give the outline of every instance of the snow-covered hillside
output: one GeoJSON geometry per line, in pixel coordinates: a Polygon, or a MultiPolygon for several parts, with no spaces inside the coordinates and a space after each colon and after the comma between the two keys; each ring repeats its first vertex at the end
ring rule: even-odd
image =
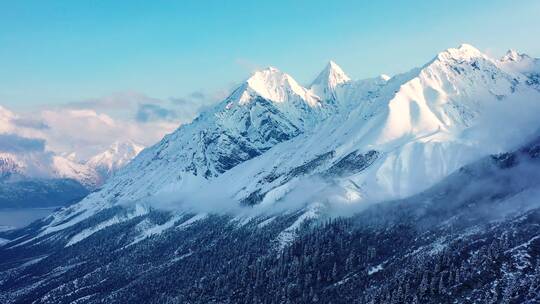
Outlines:
{"type": "Polygon", "coordinates": [[[45,151],[37,151],[33,153],[16,153],[0,152],[0,208],[12,208],[62,206],[76,202],[83,198],[90,191],[98,188],[117,170],[129,162],[143,147],[128,142],[126,143],[115,143],[111,148],[95,157],[87,164],[78,162],[73,154],[69,155],[60,155],[45,151]]]}
{"type": "Polygon", "coordinates": [[[117,141],[104,151],[97,154],[85,162],[76,161],[75,157],[55,155],[53,157],[53,165],[54,175],[63,178],[68,178],[76,180],[90,189],[96,189],[102,185],[117,171],[129,163],[144,147],[129,140],[124,142],[117,141]]]}
{"type": "Polygon", "coordinates": [[[516,151],[486,157],[462,168],[426,191],[406,199],[379,203],[347,217],[320,221],[313,218],[318,214],[297,212],[249,218],[212,214],[178,214],[156,210],[125,220],[129,213],[118,207],[98,213],[82,223],[39,237],[41,227],[49,218],[23,229],[0,232],[0,299],[5,303],[258,303],[262,300],[270,303],[479,303],[537,303],[540,297],[537,291],[540,282],[539,227],[540,210],[539,193],[540,138],[536,138],[516,151]]]}
{"type": "Polygon", "coordinates": [[[144,147],[131,141],[127,141],[123,142],[115,142],[106,150],[90,158],[86,163],[87,166],[96,170],[99,175],[100,183],[104,182],[118,170],[131,161],[138,153],[144,149],[144,147]]]}
{"type": "Polygon", "coordinates": [[[400,75],[353,81],[333,62],[329,63],[309,88],[304,88],[290,76],[274,68],[269,68],[256,72],[227,98],[189,124],[181,127],[154,146],[144,150],[97,192],[92,194],[78,204],[54,215],[53,220],[43,233],[55,231],[79,222],[101,210],[118,205],[132,207],[133,213],[127,219],[153,207],[159,208],[166,199],[168,208],[179,209],[186,208],[200,212],[241,209],[250,204],[254,210],[271,211],[302,209],[308,205],[339,209],[340,205],[353,205],[407,196],[424,190],[462,166],[485,155],[506,151],[523,142],[540,127],[534,114],[540,112],[540,95],[537,60],[512,52],[501,59],[490,58],[472,46],[465,45],[443,51],[422,67],[400,75]]]}
{"type": "Polygon", "coordinates": [[[32,153],[0,152],[0,176],[4,178],[14,179],[55,179],[59,178],[66,179],[71,179],[76,181],[84,186],[88,189],[96,189],[101,183],[99,176],[95,169],[80,163],[69,157],[60,155],[47,151],[40,151],[32,153]]]}
{"type": "Polygon", "coordinates": [[[138,199],[157,192],[163,187],[173,183],[212,179],[239,164],[264,153],[274,146],[290,139],[319,124],[329,113],[317,96],[301,86],[290,76],[274,68],[270,68],[257,72],[240,86],[226,99],[210,110],[202,114],[190,124],[182,126],[175,132],[166,136],[163,140],[154,146],[141,152],[125,170],[121,170],[118,174],[99,195],[103,195],[120,188],[124,189],[119,198],[128,199],[138,199]]]}
{"type": "MultiPolygon", "coordinates": [[[[536,121],[535,113],[540,111],[540,93],[537,88],[531,85],[529,76],[509,71],[505,62],[489,58],[468,44],[442,52],[433,60],[420,69],[385,80],[381,78],[372,80],[368,87],[364,81],[352,82],[337,88],[338,102],[350,104],[348,112],[326,121],[321,126],[276,147],[253,162],[243,164],[211,182],[216,189],[229,189],[228,194],[240,201],[247,199],[252,203],[274,203],[283,199],[309,176],[322,177],[341,202],[360,202],[364,200],[377,200],[404,197],[423,190],[465,164],[489,153],[498,153],[512,148],[534,133],[540,125],[536,121]]],[[[323,193],[328,189],[311,189],[323,193]]],[[[328,199],[322,194],[322,200],[328,199]]]]}
{"type": "Polygon", "coordinates": [[[143,147],[128,140],[115,142],[110,147],[94,156],[89,160],[77,158],[76,153],[72,151],[66,152],[60,152],[51,150],[46,140],[46,136],[39,131],[49,127],[40,120],[33,121],[31,117],[21,116],[5,108],[0,105],[0,177],[39,179],[72,179],[83,185],[90,190],[94,190],[100,186],[116,171],[125,165],[141,151],[143,147]]]}
{"type": "MultiPolygon", "coordinates": [[[[210,302],[259,303],[262,295],[281,293],[274,303],[293,302],[431,303],[445,301],[481,303],[536,301],[539,297],[540,259],[538,255],[538,183],[540,112],[539,60],[510,50],[502,59],[491,58],[468,44],[443,51],[421,67],[399,75],[352,80],[332,61],[307,88],[274,67],[257,71],[217,105],[137,155],[102,186],[79,202],[23,229],[0,233],[7,240],[0,244],[0,256],[8,262],[0,263],[0,300],[7,302],[75,303],[124,302],[210,302]]],[[[119,146],[99,155],[92,163],[111,168],[124,157],[119,146]]],[[[62,171],[81,175],[82,168],[69,164],[70,156],[58,161],[62,171]]],[[[25,162],[16,159],[0,162],[3,171],[23,169],[25,162]]]]}
{"type": "Polygon", "coordinates": [[[52,164],[53,176],[56,176],[76,180],[86,187],[90,189],[94,189],[98,187],[101,183],[99,175],[94,168],[87,166],[69,158],[57,155],[53,155],[52,158],[52,164]]]}
{"type": "Polygon", "coordinates": [[[310,85],[310,90],[316,95],[325,100],[334,100],[338,98],[335,95],[337,88],[342,85],[351,81],[351,80],[339,66],[331,60],[325,68],[310,85]]]}
{"type": "Polygon", "coordinates": [[[24,165],[16,159],[13,155],[5,153],[0,153],[0,177],[3,178],[8,177],[11,175],[18,175],[22,174],[23,169],[24,165]]]}

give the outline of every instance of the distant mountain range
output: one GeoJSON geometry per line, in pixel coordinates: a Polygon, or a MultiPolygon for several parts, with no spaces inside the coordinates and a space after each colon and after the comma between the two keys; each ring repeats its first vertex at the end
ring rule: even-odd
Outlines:
{"type": "Polygon", "coordinates": [[[43,153],[32,153],[0,152],[0,208],[38,207],[63,206],[80,200],[90,192],[98,188],[119,169],[126,164],[144,148],[130,141],[120,143],[116,142],[107,150],[96,155],[86,162],[78,162],[73,155],[59,155],[51,152],[43,153]]]}
{"type": "MultiPolygon", "coordinates": [[[[307,88],[299,84],[291,76],[272,67],[257,71],[219,104],[140,153],[99,188],[80,201],[22,230],[0,233],[0,237],[9,240],[0,249],[0,288],[5,303],[129,303],[330,303],[515,303],[539,301],[540,280],[538,230],[538,140],[540,104],[540,60],[511,50],[503,58],[493,58],[466,44],[441,52],[423,66],[399,75],[352,81],[337,64],[331,61],[307,88]]],[[[127,148],[118,146],[94,158],[83,166],[102,173],[114,171],[140,150],[132,145],[127,148]]],[[[59,164],[61,175],[86,178],[85,171],[63,159],[59,164]]],[[[6,161],[5,168],[18,167],[6,161]]]]}

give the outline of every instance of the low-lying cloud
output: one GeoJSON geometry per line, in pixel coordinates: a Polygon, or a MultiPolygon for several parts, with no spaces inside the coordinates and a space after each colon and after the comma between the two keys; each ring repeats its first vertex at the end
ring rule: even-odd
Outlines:
{"type": "Polygon", "coordinates": [[[17,118],[12,120],[13,124],[17,127],[21,128],[25,128],[39,130],[45,130],[50,128],[43,120],[30,117],[20,117],[22,118],[17,118]]]}
{"type": "Polygon", "coordinates": [[[171,109],[168,109],[156,104],[140,104],[135,117],[136,121],[145,123],[147,122],[164,120],[167,121],[175,121],[178,117],[175,111],[171,109]]]}
{"type": "Polygon", "coordinates": [[[409,204],[420,212],[425,209],[434,210],[461,210],[464,205],[471,210],[469,216],[476,219],[496,219],[540,207],[538,196],[540,192],[540,160],[532,160],[525,157],[520,158],[518,164],[510,168],[500,168],[491,163],[488,156],[476,163],[464,173],[457,173],[445,179],[434,188],[427,189],[422,195],[397,200],[389,199],[350,198],[348,190],[334,180],[317,176],[308,176],[296,181],[277,199],[251,206],[242,205],[239,200],[235,199],[226,185],[214,182],[202,181],[196,177],[189,177],[181,183],[164,190],[149,198],[145,198],[144,202],[153,208],[169,211],[222,214],[247,217],[264,215],[269,216],[297,211],[314,205],[323,206],[326,216],[352,216],[374,205],[388,200],[392,203],[409,204]],[[444,197],[440,193],[447,193],[444,197]]]}
{"type": "MultiPolygon", "coordinates": [[[[251,206],[243,204],[235,198],[229,186],[218,182],[212,182],[187,174],[179,184],[171,185],[152,196],[144,198],[140,203],[147,205],[153,208],[168,211],[176,211],[200,213],[226,214],[236,216],[248,216],[273,215],[294,212],[313,205],[324,206],[330,215],[342,215],[346,216],[364,209],[372,203],[364,200],[353,201],[346,197],[348,192],[333,180],[317,176],[307,176],[296,181],[276,200],[265,201],[251,206]]],[[[126,200],[123,205],[131,205],[134,203],[126,200]]]]}
{"type": "Polygon", "coordinates": [[[181,125],[190,122],[203,110],[227,96],[222,92],[210,94],[203,91],[195,91],[183,97],[163,99],[153,98],[141,93],[133,92],[117,93],[102,97],[46,106],[32,112],[16,113],[0,106],[0,134],[4,134],[4,143],[0,148],[0,152],[13,152],[34,151],[39,148],[61,154],[70,154],[74,152],[78,160],[83,161],[108,148],[112,143],[130,140],[145,146],[149,146],[160,140],[164,135],[173,131],[181,125]]]}
{"type": "Polygon", "coordinates": [[[34,152],[40,152],[44,151],[45,147],[45,140],[41,139],[29,138],[24,137],[14,134],[0,134],[0,151],[5,152],[13,153],[34,152]]]}

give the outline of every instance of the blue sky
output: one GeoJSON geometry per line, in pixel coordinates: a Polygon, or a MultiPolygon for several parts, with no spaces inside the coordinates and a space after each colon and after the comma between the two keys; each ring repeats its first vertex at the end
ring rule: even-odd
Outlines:
{"type": "Polygon", "coordinates": [[[0,1],[0,104],[16,110],[26,110],[45,105],[66,103],[107,96],[120,92],[139,92],[159,99],[187,96],[197,91],[210,92],[225,90],[248,76],[253,69],[271,65],[287,72],[304,84],[309,82],[323,67],[329,59],[334,59],[352,78],[363,78],[385,73],[391,75],[421,65],[432,58],[438,51],[467,42],[488,53],[499,55],[510,47],[540,58],[540,27],[537,20],[540,15],[540,1],[368,1],[279,1],[126,1],[67,1],[0,1]]]}

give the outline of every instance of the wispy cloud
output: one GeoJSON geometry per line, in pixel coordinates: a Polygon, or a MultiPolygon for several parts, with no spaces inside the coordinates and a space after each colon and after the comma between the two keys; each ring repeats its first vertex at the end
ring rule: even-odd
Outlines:
{"type": "Polygon", "coordinates": [[[80,160],[86,159],[102,151],[116,141],[130,140],[148,146],[157,142],[166,134],[171,132],[181,125],[190,122],[202,111],[226,97],[228,91],[212,93],[199,90],[181,97],[173,97],[165,99],[154,98],[142,93],[134,92],[117,93],[99,98],[92,98],[59,105],[49,105],[30,113],[15,113],[4,108],[0,108],[0,134],[11,134],[12,138],[4,137],[6,143],[0,147],[0,152],[13,151],[18,148],[20,152],[25,146],[29,149],[37,148],[19,138],[36,139],[47,150],[64,154],[75,152],[80,160]],[[6,145],[10,138],[12,146],[6,145]]]}
{"type": "Polygon", "coordinates": [[[92,98],[66,103],[59,106],[60,108],[81,109],[92,109],[97,111],[126,110],[133,110],[137,104],[144,103],[150,103],[157,104],[163,102],[159,99],[150,97],[145,94],[137,92],[118,92],[113,94],[97,98],[92,98]]]}
{"type": "Polygon", "coordinates": [[[13,124],[18,127],[25,128],[40,130],[50,129],[49,128],[49,127],[43,120],[30,117],[21,117],[12,120],[13,124]]]}
{"type": "Polygon", "coordinates": [[[250,73],[255,71],[261,68],[261,66],[250,60],[245,58],[237,58],[235,61],[236,64],[243,68],[250,73]]]}
{"type": "Polygon", "coordinates": [[[32,152],[40,152],[44,151],[45,147],[45,140],[41,139],[23,137],[16,134],[0,134],[0,151],[5,152],[13,153],[32,152]]]}
{"type": "Polygon", "coordinates": [[[165,108],[157,104],[140,104],[138,108],[137,112],[135,116],[136,121],[141,122],[159,121],[160,120],[173,121],[178,118],[175,110],[165,108]]]}

